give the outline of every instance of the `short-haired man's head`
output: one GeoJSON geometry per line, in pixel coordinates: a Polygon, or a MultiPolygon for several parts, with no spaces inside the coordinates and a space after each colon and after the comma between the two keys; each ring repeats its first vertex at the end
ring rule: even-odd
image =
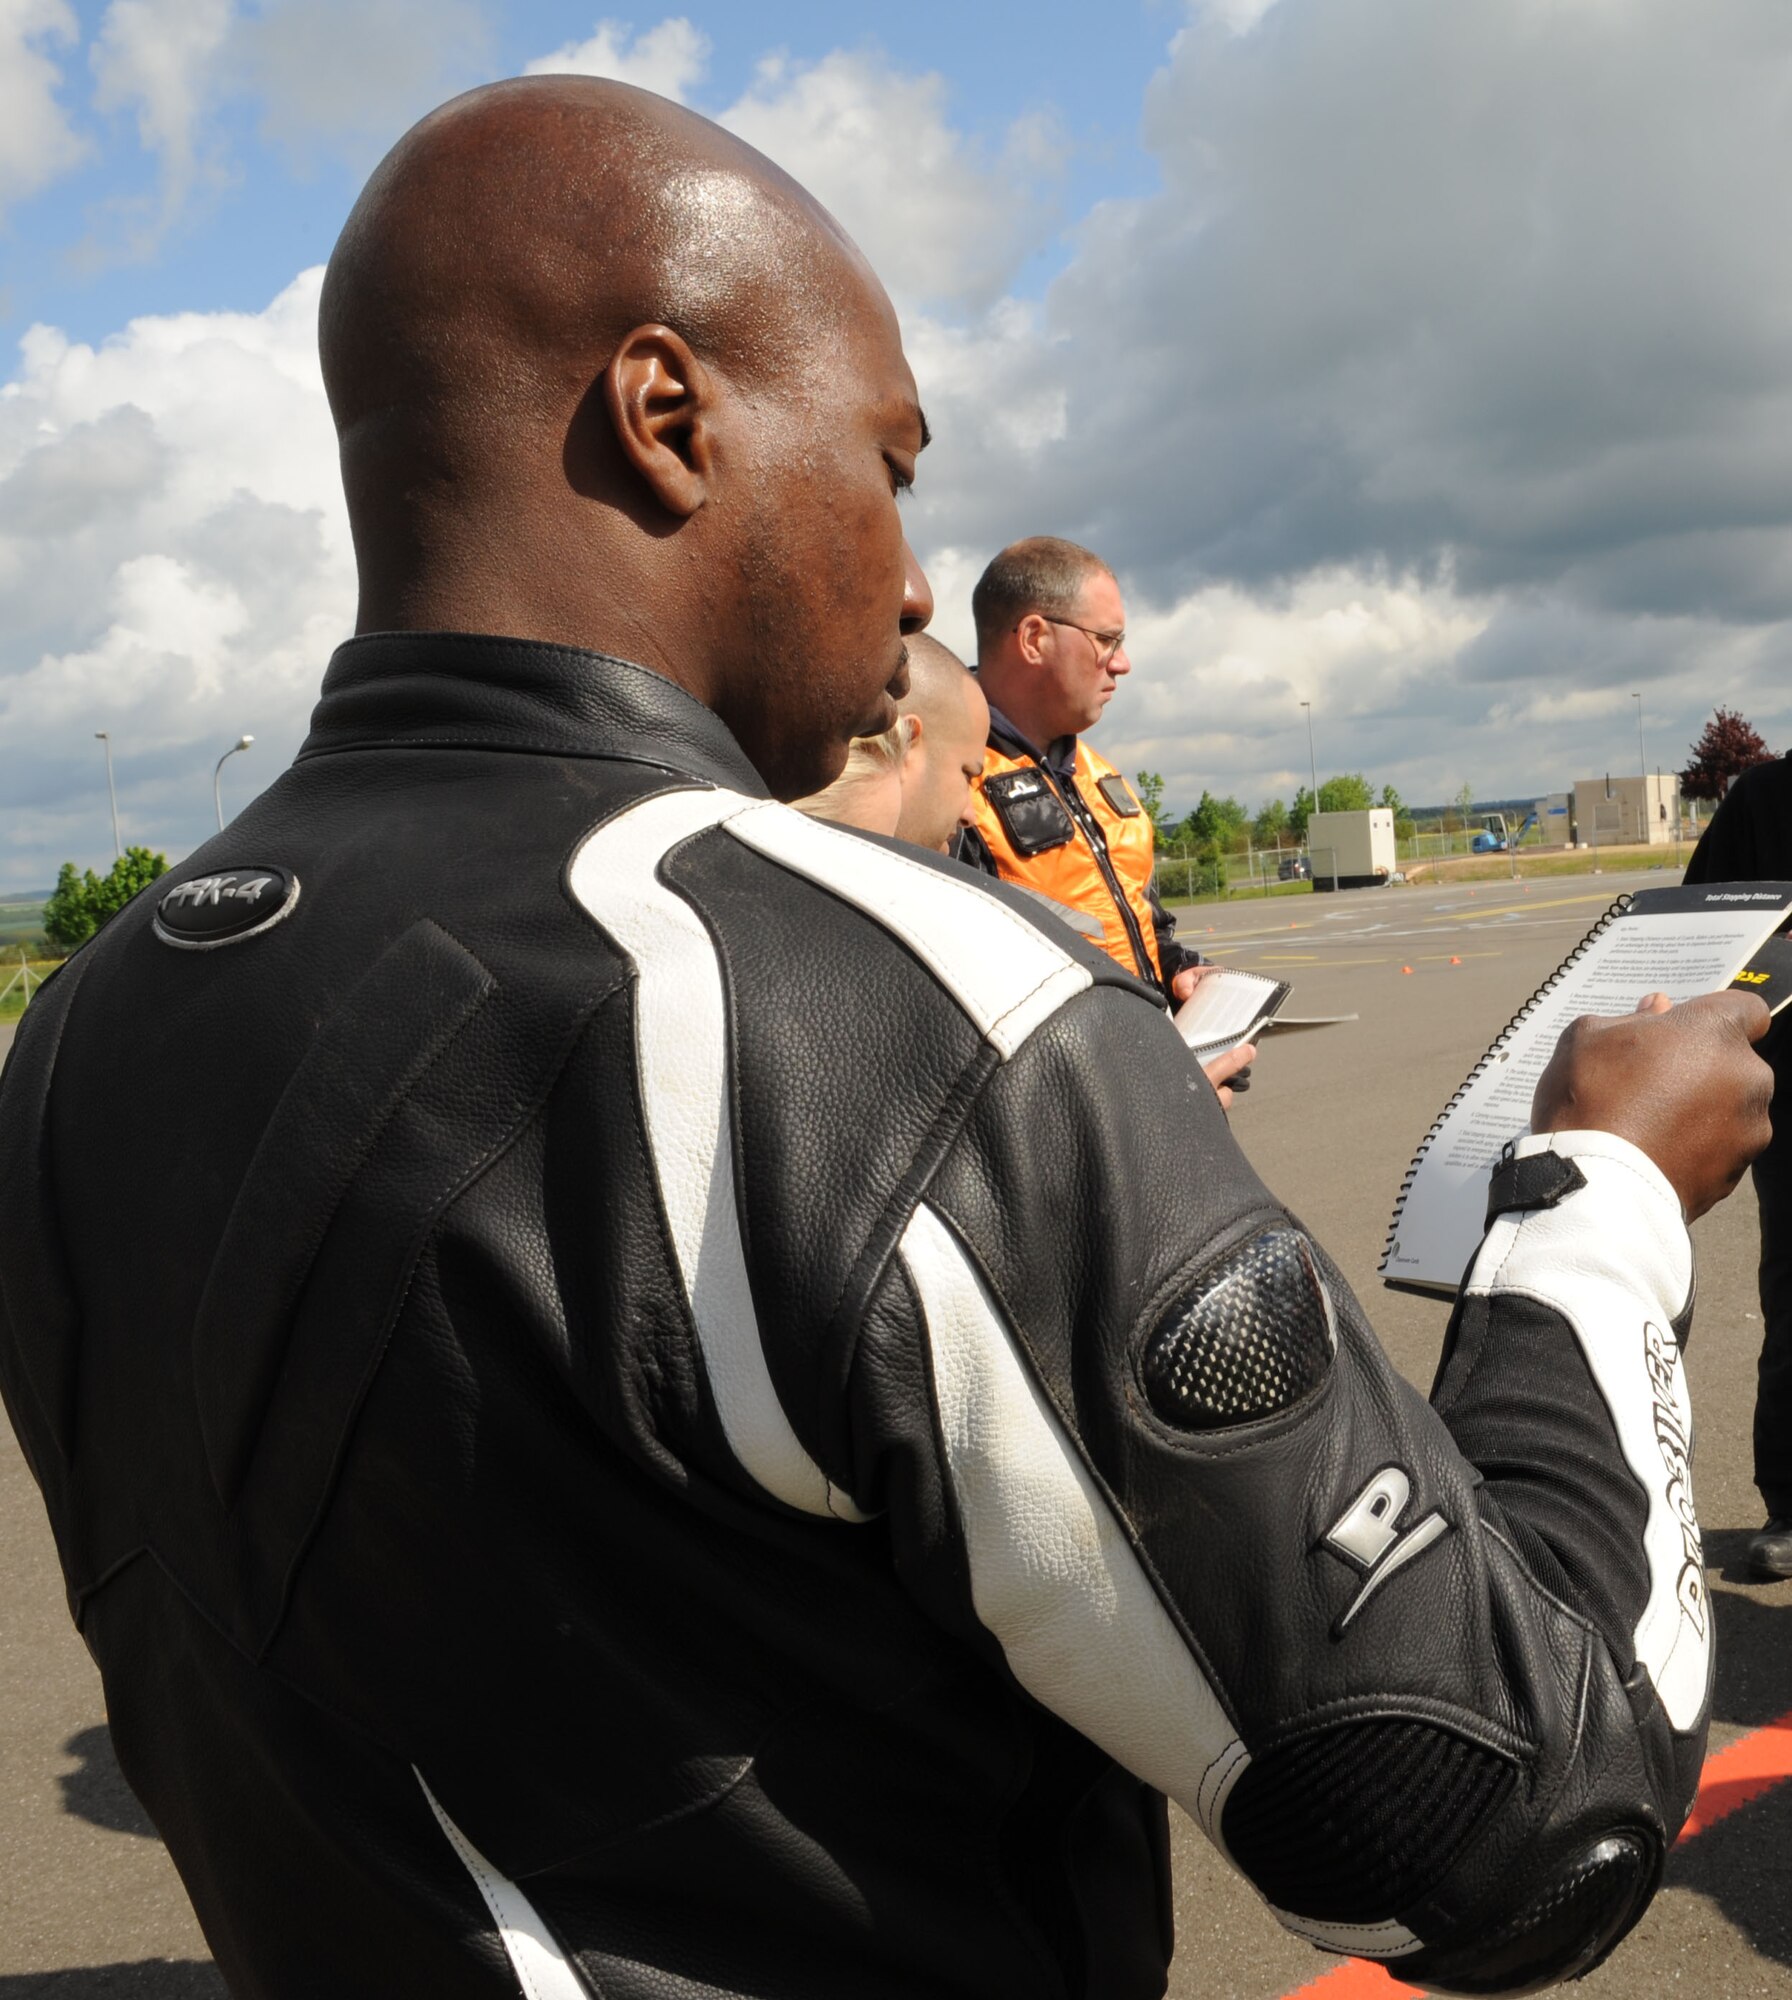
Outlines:
{"type": "Polygon", "coordinates": [[[919,846],[941,851],[947,849],[961,827],[975,823],[971,788],[982,772],[989,721],[988,707],[975,678],[956,655],[928,634],[919,634],[909,640],[910,689],[899,705],[902,716],[913,723],[915,735],[902,771],[903,802],[897,837],[919,846]]]}
{"type": "Polygon", "coordinates": [[[960,704],[966,680],[975,682],[969,668],[961,658],[930,633],[921,632],[908,639],[909,691],[898,702],[899,714],[921,716],[932,726],[933,718],[941,711],[960,704]]]}
{"type": "Polygon", "coordinates": [[[1080,596],[1092,575],[1111,576],[1110,567],[1089,549],[1060,537],[1034,536],[1012,543],[992,559],[973,590],[972,607],[980,654],[986,656],[1029,612],[1052,618],[1074,618],[1080,596]]]}

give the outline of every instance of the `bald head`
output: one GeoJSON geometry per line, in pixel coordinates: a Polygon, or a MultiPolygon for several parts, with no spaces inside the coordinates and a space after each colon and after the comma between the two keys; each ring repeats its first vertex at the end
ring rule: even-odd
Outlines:
{"type": "Polygon", "coordinates": [[[554,421],[571,387],[633,326],[657,322],[675,328],[704,360],[747,371],[764,366],[782,340],[824,338],[879,292],[859,253],[817,202],[761,155],[697,114],[630,86],[571,76],[515,80],[469,92],[423,119],[383,159],[357,201],[330,262],[319,312],[325,382],[351,470],[365,457],[375,471],[394,423],[426,434],[425,445],[453,453],[458,472],[502,461],[505,423],[554,421]]]}
{"type": "Polygon", "coordinates": [[[852,735],[889,725],[904,637],[931,609],[893,517],[894,476],[911,477],[924,432],[892,308],[860,254],[815,200],[760,154],[694,113],[627,86],[581,77],[540,77],[492,85],[446,104],[403,138],[369,179],[329,264],[319,334],[361,575],[361,627],[493,631],[616,653],[667,674],[722,713],[775,790],[831,777],[852,735]],[[828,547],[828,513],[844,505],[864,544],[828,547]],[[864,593],[855,619],[840,570],[849,563],[864,593]]]}
{"type": "Polygon", "coordinates": [[[972,818],[971,785],[981,772],[989,724],[988,706],[975,680],[961,660],[940,642],[925,633],[916,635],[909,644],[910,688],[900,704],[902,714],[913,719],[913,736],[902,770],[903,804],[897,837],[925,847],[942,851],[972,818]]]}

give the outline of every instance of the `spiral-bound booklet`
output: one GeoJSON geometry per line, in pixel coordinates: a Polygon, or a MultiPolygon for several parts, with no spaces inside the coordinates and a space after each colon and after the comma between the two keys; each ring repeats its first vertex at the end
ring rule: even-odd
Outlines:
{"type": "Polygon", "coordinates": [[[1271,1031],[1297,1031],[1357,1020],[1357,1015],[1291,1016],[1281,1012],[1292,990],[1288,983],[1235,967],[1222,967],[1208,973],[1174,1015],[1175,1026],[1198,1059],[1205,1063],[1271,1031]]]}
{"type": "Polygon", "coordinates": [[[1582,1014],[1628,1014],[1648,992],[1661,992],[1677,1003],[1733,985],[1762,993],[1775,1006],[1792,997],[1781,931],[1792,917],[1792,883],[1717,884],[1650,889],[1619,897],[1594,929],[1524,1006],[1473,1069],[1419,1147],[1396,1202],[1380,1272],[1386,1285],[1453,1296],[1483,1235],[1489,1173],[1506,1143],[1527,1133],[1533,1093],[1563,1030],[1582,1014]]]}
{"type": "Polygon", "coordinates": [[[1192,996],[1178,1008],[1173,1019],[1181,1036],[1201,1061],[1207,1061],[1248,1040],[1277,1014],[1292,990],[1288,983],[1237,968],[1223,967],[1208,974],[1195,988],[1192,996]]]}

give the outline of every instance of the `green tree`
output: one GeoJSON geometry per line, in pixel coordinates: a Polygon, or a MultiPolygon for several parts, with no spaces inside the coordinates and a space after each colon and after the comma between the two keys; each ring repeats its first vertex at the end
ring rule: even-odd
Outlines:
{"type": "Polygon", "coordinates": [[[1163,807],[1164,779],[1160,773],[1140,771],[1135,775],[1135,787],[1142,805],[1151,822],[1155,839],[1161,843],[1172,838],[1175,831],[1163,807]]]}
{"type": "Polygon", "coordinates": [[[62,864],[53,894],[44,909],[45,934],[65,952],[74,950],[145,888],[168,872],[165,855],[140,847],[130,847],[102,879],[90,869],[78,874],[73,863],[62,864]]]}
{"type": "Polygon", "coordinates": [[[1204,789],[1200,802],[1184,823],[1185,835],[1198,847],[1213,847],[1223,852],[1230,851],[1249,826],[1249,816],[1243,805],[1234,797],[1217,798],[1204,789]]]}
{"type": "Polygon", "coordinates": [[[1233,851],[1241,851],[1248,843],[1251,825],[1251,817],[1247,808],[1235,797],[1229,795],[1218,803],[1228,847],[1233,851]]]}
{"type": "Polygon", "coordinates": [[[89,869],[83,878],[72,862],[65,862],[60,868],[55,889],[45,906],[43,922],[46,936],[63,952],[71,952],[91,936],[96,927],[90,891],[98,889],[98,878],[89,869]]]}
{"type": "MultiPolygon", "coordinates": [[[[1364,774],[1333,775],[1320,783],[1318,809],[1323,812],[1368,810],[1375,804],[1374,795],[1364,774]]],[[[1298,791],[1289,815],[1289,824],[1297,839],[1305,840],[1308,819],[1312,809],[1311,789],[1304,787],[1298,791]]]]}
{"type": "Polygon", "coordinates": [[[142,847],[127,847],[108,874],[99,881],[94,901],[96,928],[115,915],[141,891],[167,873],[168,865],[165,855],[142,847]]]}
{"type": "Polygon", "coordinates": [[[1266,803],[1258,813],[1252,826],[1257,844],[1261,846],[1279,845],[1289,826],[1289,811],[1282,799],[1275,799],[1266,803]]]}
{"type": "Polygon", "coordinates": [[[1359,773],[1330,777],[1321,783],[1319,794],[1319,811],[1324,812],[1369,810],[1375,803],[1374,795],[1365,776],[1359,773]]]}
{"type": "Polygon", "coordinates": [[[1392,811],[1397,822],[1408,817],[1406,810],[1398,793],[1391,783],[1383,786],[1377,803],[1379,807],[1392,811]]]}
{"type": "Polygon", "coordinates": [[[1473,808],[1474,800],[1473,788],[1466,780],[1453,800],[1455,808],[1465,825],[1473,808]]]}

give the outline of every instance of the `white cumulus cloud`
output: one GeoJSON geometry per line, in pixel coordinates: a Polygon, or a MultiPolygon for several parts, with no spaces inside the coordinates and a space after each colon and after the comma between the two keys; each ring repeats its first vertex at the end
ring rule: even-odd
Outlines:
{"type": "Polygon", "coordinates": [[[1042,196],[1040,169],[1050,152],[1037,117],[1019,121],[1007,145],[993,156],[954,126],[945,79],[936,73],[912,74],[870,52],[836,51],[807,66],[776,55],[762,60],[747,91],[717,120],[765,153],[812,191],[849,231],[900,303],[942,302],[981,309],[997,301],[1025,257],[1051,233],[1052,209],[1042,196]]]}
{"type": "Polygon", "coordinates": [[[95,80],[94,105],[102,112],[132,112],[141,145],[159,160],[162,182],[158,203],[141,205],[127,219],[134,254],[146,253],[163,227],[182,208],[207,165],[203,126],[215,85],[219,58],[234,22],[232,0],[111,0],[88,56],[95,80]]]}
{"type": "Polygon", "coordinates": [[[1308,781],[1306,720],[1299,702],[1312,701],[1322,775],[1362,769],[1377,787],[1391,782],[1405,796],[1429,800],[1434,787],[1435,723],[1450,716],[1454,663],[1487,628],[1495,606],[1459,596],[1446,581],[1427,584],[1346,566],[1312,570],[1285,592],[1265,593],[1219,583],[1191,591],[1159,607],[1137,595],[1129,610],[1128,649],[1135,665],[1101,726],[1100,747],[1129,771],[1145,768],[1163,773],[1168,803],[1187,810],[1205,789],[1242,796],[1254,806],[1275,795],[1287,800],[1308,781]]]}
{"type": "MultiPolygon", "coordinates": [[[[984,310],[996,304],[1020,263],[1053,231],[1055,212],[1045,193],[1054,178],[1063,144],[1053,117],[1038,110],[1017,119],[994,150],[969,138],[953,120],[946,79],[936,72],[914,74],[872,50],[841,50],[807,63],[773,52],[758,62],[747,88],[730,104],[701,107],[802,182],[844,224],[900,304],[984,310]]],[[[528,62],[527,74],[575,72],[613,78],[689,103],[707,73],[712,44],[686,17],[673,15],[642,31],[612,18],[599,21],[591,36],[528,62]]]]}
{"type": "Polygon", "coordinates": [[[1103,551],[1127,583],[1135,630],[1181,611],[1177,652],[1147,645],[1102,730],[1118,749],[1164,771],[1181,805],[1204,784],[1251,795],[1301,768],[1299,695],[1316,700],[1322,770],[1365,768],[1418,800],[1542,791],[1636,761],[1633,692],[1643,694],[1649,759],[1678,765],[1714,701],[1739,704],[1780,750],[1792,731],[1792,270],[1780,250],[1792,229],[1792,46],[1775,0],[1689,15],[1670,1],[1442,9],[1425,0],[1276,0],[1272,9],[1198,4],[1145,95],[1145,136],[1164,176],[1161,193],[1103,205],[1078,226],[1075,253],[1035,314],[910,330],[938,446],[925,465],[914,522],[918,548],[950,550],[955,571],[1019,533],[1061,532],[1103,551]],[[1284,660],[1286,689],[1214,666],[1201,613],[1249,604],[1253,657],[1284,660]],[[1391,648],[1334,649],[1336,592],[1372,607],[1391,648]],[[1417,628],[1391,618],[1399,600],[1429,608],[1417,628]],[[1015,413],[1056,410],[1056,424],[1012,427],[1015,413]]]}
{"type": "Polygon", "coordinates": [[[588,39],[566,43],[559,49],[527,63],[524,74],[585,74],[630,84],[682,103],[706,73],[712,43],[687,17],[673,16],[638,34],[631,24],[608,19],[599,21],[588,39]]]}
{"type": "MultiPolygon", "coordinates": [[[[1127,593],[1134,668],[1098,737],[1123,768],[1161,770],[1179,810],[1209,788],[1257,803],[1305,781],[1303,699],[1313,701],[1321,773],[1359,769],[1414,801],[1541,792],[1634,763],[1639,692],[1651,763],[1677,764],[1714,701],[1740,705],[1780,750],[1792,734],[1792,270],[1780,252],[1792,221],[1792,53],[1773,0],[1692,16],[1670,3],[1439,9],[1432,0],[1218,0],[1195,5],[1144,101],[1161,191],[1100,206],[1078,222],[1064,273],[1039,300],[1010,295],[1020,265],[1048,239],[1055,126],[1036,110],[991,146],[967,132],[944,82],[858,48],[802,63],[771,55],[718,117],[804,180],[858,238],[892,287],[935,435],[908,524],[935,586],[940,636],[970,655],[969,589],[993,550],[1027,532],[1067,533],[1113,561],[1127,593]]],[[[94,348],[34,328],[0,397],[0,718],[12,749],[10,878],[46,882],[63,855],[102,861],[110,838],[92,728],[114,728],[128,833],[177,850],[206,831],[210,761],[245,728],[259,739],[237,782],[271,777],[299,738],[321,668],[352,617],[352,563],[314,350],[315,272],[259,314],[148,317],[94,348]]],[[[531,66],[614,73],[685,98],[703,89],[708,43],[682,14],[637,31],[611,20],[531,66]]],[[[137,64],[135,104],[174,150],[209,60],[193,53],[186,72],[137,64]]],[[[68,27],[59,0],[0,0],[0,47],[40,57],[68,27]]],[[[367,0],[368,19],[395,19],[413,0],[367,0]]],[[[297,25],[296,0],[257,13],[297,25]]]]}
{"type": "Polygon", "coordinates": [[[255,751],[230,767],[236,787],[268,783],[298,747],[328,654],[353,625],[353,561],[314,341],[320,270],[308,271],[260,313],[144,317],[96,348],[36,326],[21,343],[19,369],[0,391],[0,599],[8,612],[0,642],[0,733],[9,747],[7,880],[40,887],[64,858],[104,865],[111,841],[95,729],[111,730],[125,838],[182,853],[209,831],[211,762],[245,730],[257,736],[255,751]]]}
{"type": "Polygon", "coordinates": [[[86,150],[57,96],[63,75],[48,50],[75,41],[78,27],[71,7],[63,0],[0,0],[0,218],[10,204],[33,194],[79,162],[86,150]]]}

